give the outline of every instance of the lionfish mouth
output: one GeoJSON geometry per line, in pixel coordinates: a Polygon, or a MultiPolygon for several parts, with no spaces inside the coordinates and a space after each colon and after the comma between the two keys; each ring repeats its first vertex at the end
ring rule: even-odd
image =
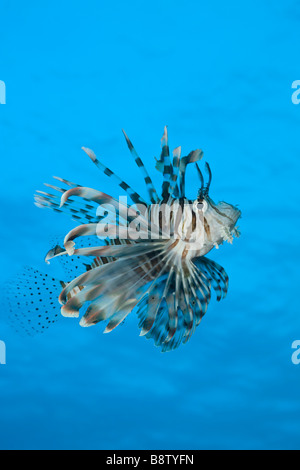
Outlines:
{"type": "Polygon", "coordinates": [[[201,184],[201,186],[198,192],[198,202],[202,202],[209,194],[209,191],[212,179],[212,173],[209,165],[206,161],[205,166],[205,167],[209,176],[207,184],[205,185],[204,177],[197,163],[196,162],[196,166],[201,184]]]}

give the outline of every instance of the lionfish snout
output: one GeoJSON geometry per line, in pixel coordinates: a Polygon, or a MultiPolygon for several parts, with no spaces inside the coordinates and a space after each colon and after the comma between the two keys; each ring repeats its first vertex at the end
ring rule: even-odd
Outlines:
{"type": "Polygon", "coordinates": [[[217,205],[219,211],[228,219],[230,227],[233,228],[236,224],[238,220],[241,216],[241,211],[235,206],[230,204],[223,201],[217,205]]]}

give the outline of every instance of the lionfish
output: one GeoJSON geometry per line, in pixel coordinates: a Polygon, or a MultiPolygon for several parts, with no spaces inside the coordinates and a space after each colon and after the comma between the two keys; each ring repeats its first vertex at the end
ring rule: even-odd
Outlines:
{"type": "MultiPolygon", "coordinates": [[[[216,292],[217,302],[225,297],[228,289],[228,277],[224,269],[205,255],[225,241],[232,243],[233,235],[240,236],[236,224],[241,215],[239,208],[224,202],[215,203],[209,195],[212,178],[211,167],[206,163],[208,178],[206,183],[198,163],[203,157],[202,150],[197,149],[181,157],[181,147],[176,148],[171,159],[169,150],[167,128],[165,127],[161,145],[161,155],[156,164],[156,168],[163,176],[161,196],[156,190],[147,170],[128,137],[123,131],[130,152],[143,175],[148,194],[148,200],[144,199],[97,158],[93,151],[87,148],[82,148],[97,167],[126,193],[123,198],[117,199],[100,191],[78,185],[58,177],[59,186],[46,184],[53,192],[38,191],[35,197],[35,205],[69,214],[79,225],[65,236],[64,246],[57,245],[47,253],[46,262],[58,257],[74,258],[78,261],[76,277],[69,282],[60,281],[60,294],[61,314],[65,317],[79,317],[83,309],[80,325],[84,327],[95,325],[102,321],[107,321],[104,333],[110,332],[124,321],[130,312],[135,309],[139,320],[140,335],[153,340],[163,352],[172,350],[189,340],[206,312],[211,296],[211,288],[216,292]],[[187,199],[185,193],[185,175],[188,164],[195,164],[201,185],[195,200],[187,199]],[[130,236],[134,220],[138,220],[138,237],[130,236]],[[132,202],[131,206],[124,201],[128,197],[132,202]]],[[[45,290],[46,278],[35,271],[31,276],[42,282],[45,290]]],[[[53,278],[53,288],[58,286],[53,278]]]]}

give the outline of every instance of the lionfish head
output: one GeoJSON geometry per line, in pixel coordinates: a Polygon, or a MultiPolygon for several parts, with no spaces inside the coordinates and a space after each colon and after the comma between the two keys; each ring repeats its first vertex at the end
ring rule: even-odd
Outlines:
{"type": "Polygon", "coordinates": [[[216,203],[212,200],[209,194],[210,187],[212,179],[212,173],[210,167],[208,163],[206,163],[206,169],[208,173],[208,181],[205,185],[204,177],[198,165],[196,164],[201,184],[198,194],[197,201],[197,208],[202,211],[209,225],[215,225],[217,229],[223,227],[226,231],[230,233],[233,231],[238,220],[241,216],[241,211],[235,206],[230,204],[223,201],[216,203]]]}

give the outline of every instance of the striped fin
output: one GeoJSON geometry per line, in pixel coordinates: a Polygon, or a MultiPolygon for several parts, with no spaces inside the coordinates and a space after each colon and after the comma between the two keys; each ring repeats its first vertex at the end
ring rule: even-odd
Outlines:
{"type": "Polygon", "coordinates": [[[97,216],[97,206],[86,202],[85,200],[81,201],[75,201],[70,198],[62,208],[61,205],[61,195],[66,192],[71,188],[80,188],[80,186],[58,177],[53,177],[57,180],[67,186],[67,188],[51,185],[53,184],[45,184],[46,187],[54,192],[37,191],[34,197],[35,205],[40,208],[47,208],[59,213],[64,213],[69,215],[76,221],[87,223],[96,223],[100,221],[101,217],[97,216]]]}
{"type": "Polygon", "coordinates": [[[195,264],[191,262],[186,262],[181,266],[176,265],[173,269],[171,268],[168,276],[164,275],[159,277],[153,287],[157,293],[153,300],[156,305],[152,305],[144,299],[139,306],[138,314],[140,318],[140,326],[146,328],[146,338],[154,340],[156,346],[161,347],[162,352],[169,351],[189,341],[207,310],[208,305],[211,297],[211,285],[217,292],[216,285],[224,292],[226,291],[228,278],[223,268],[207,258],[202,257],[195,260],[195,264]]]}
{"type": "Polygon", "coordinates": [[[140,225],[143,229],[148,230],[148,220],[144,217],[136,210],[132,206],[130,209],[130,215],[128,215],[129,206],[108,195],[107,194],[90,188],[82,187],[74,188],[67,191],[62,195],[61,200],[60,207],[62,207],[66,204],[70,197],[77,196],[100,205],[106,205],[108,213],[109,211],[109,206],[112,206],[119,218],[119,224],[126,224],[137,217],[140,225]]]}
{"type": "Polygon", "coordinates": [[[81,321],[81,326],[90,326],[106,319],[110,318],[110,322],[105,331],[106,333],[110,331],[120,324],[131,310],[134,308],[136,301],[134,297],[128,299],[126,296],[130,289],[134,289],[135,285],[133,280],[140,284],[141,280],[137,275],[132,268],[135,261],[129,260],[125,260],[117,265],[103,257],[95,259],[100,261],[92,268],[94,270],[78,277],[81,282],[64,285],[63,292],[67,293],[61,309],[62,316],[74,317],[78,317],[80,309],[88,302],[92,302],[81,321]],[[121,291],[118,286],[121,281],[124,286],[124,275],[129,288],[121,291]],[[120,307],[123,310],[119,311],[120,307]]]}
{"type": "Polygon", "coordinates": [[[186,328],[186,330],[184,334],[184,338],[183,343],[186,343],[190,338],[195,330],[194,325],[194,313],[190,303],[191,303],[192,299],[190,290],[189,285],[192,281],[187,273],[185,273],[182,269],[181,274],[183,291],[185,303],[186,304],[185,309],[182,313],[183,313],[184,320],[186,328]]]}
{"type": "Polygon", "coordinates": [[[56,251],[53,255],[53,249],[49,252],[46,258],[48,262],[52,259],[56,258],[60,256],[67,256],[65,255],[74,256],[99,257],[111,257],[115,258],[137,256],[141,256],[146,254],[152,251],[160,250],[163,242],[153,243],[141,243],[133,245],[123,246],[113,245],[101,246],[97,246],[84,248],[74,249],[74,242],[68,242],[67,250],[63,251],[56,251]]]}
{"type": "Polygon", "coordinates": [[[165,200],[169,197],[169,189],[173,170],[170,158],[170,155],[168,141],[168,137],[167,126],[165,126],[164,131],[164,133],[161,141],[162,149],[160,161],[163,162],[163,176],[162,195],[162,199],[165,200]]]}
{"type": "MultiPolygon", "coordinates": [[[[103,226],[98,223],[96,224],[85,224],[78,226],[69,232],[66,236],[64,240],[64,246],[69,255],[73,255],[75,245],[74,241],[79,237],[93,236],[97,237],[101,240],[109,238],[111,242],[119,241],[119,238],[114,238],[116,233],[121,239],[131,241],[127,239],[130,234],[130,228],[124,227],[123,226],[119,227],[115,225],[111,224],[103,224],[103,226]]],[[[147,230],[143,231],[142,230],[139,232],[144,234],[145,238],[147,238],[148,234],[147,230]]],[[[119,246],[121,243],[110,243],[111,247],[113,245],[119,246]]],[[[139,246],[143,247],[144,243],[139,246]]]]}
{"type": "MultiPolygon", "coordinates": [[[[59,256],[60,252],[61,253],[65,254],[65,248],[60,246],[61,241],[63,241],[66,236],[62,235],[60,237],[56,237],[52,239],[50,243],[53,248],[49,250],[45,258],[45,262],[49,264],[49,260],[57,257],[58,261],[62,268],[64,273],[64,277],[68,282],[76,277],[84,271],[88,271],[94,268],[94,261],[91,261],[91,257],[75,256],[59,256]]],[[[77,240],[76,244],[78,248],[85,248],[93,246],[96,244],[100,246],[104,246],[107,244],[105,240],[99,240],[98,236],[94,237],[85,236],[77,240]]]]}
{"type": "Polygon", "coordinates": [[[173,152],[173,171],[172,175],[171,180],[169,191],[170,195],[173,195],[174,190],[176,185],[179,172],[180,159],[181,155],[181,147],[177,147],[173,152]]]}
{"type": "Polygon", "coordinates": [[[165,254],[164,254],[163,258],[159,260],[159,268],[152,282],[148,287],[144,296],[146,295],[148,299],[148,309],[147,314],[144,318],[144,320],[140,322],[141,331],[140,336],[147,335],[151,329],[155,321],[160,308],[161,303],[166,295],[168,290],[168,289],[172,276],[173,270],[172,266],[168,275],[166,283],[162,283],[162,277],[167,270],[168,272],[168,267],[172,262],[173,253],[169,249],[167,244],[164,249],[165,254]],[[162,292],[159,291],[163,288],[162,292]]]}
{"type": "Polygon", "coordinates": [[[129,149],[137,165],[140,169],[143,174],[146,186],[152,203],[157,203],[159,200],[159,198],[156,191],[152,181],[147,170],[138,154],[137,153],[132,143],[128,137],[124,130],[122,130],[122,131],[124,135],[129,149]]]}
{"type": "Polygon", "coordinates": [[[227,274],[222,266],[208,258],[204,257],[201,257],[194,260],[194,262],[198,269],[206,274],[211,280],[212,285],[217,295],[217,301],[225,298],[228,290],[229,279],[227,274]]]}
{"type": "MultiPolygon", "coordinates": [[[[92,302],[81,321],[81,326],[89,326],[103,320],[111,318],[113,322],[108,328],[114,327],[116,319],[122,322],[124,318],[121,319],[121,314],[112,319],[111,317],[119,312],[123,312],[131,306],[131,311],[144,293],[142,287],[152,279],[151,272],[157,270],[158,265],[165,266],[161,259],[161,254],[168,244],[160,242],[155,244],[151,243],[137,245],[127,244],[129,243],[104,247],[100,249],[96,247],[90,251],[90,255],[98,254],[101,260],[109,255],[113,255],[115,261],[105,264],[99,263],[99,266],[81,275],[66,286],[60,295],[59,300],[62,305],[62,314],[65,316],[78,316],[79,311],[86,302],[92,302]],[[70,300],[69,295],[73,290],[80,286],[84,286],[84,289],[70,300]],[[144,270],[142,269],[144,265],[148,267],[144,270]]],[[[81,250],[81,254],[87,254],[87,252],[81,250]]],[[[79,251],[75,250],[74,254],[78,255],[79,251]]]]}
{"type": "MultiPolygon", "coordinates": [[[[124,246],[114,246],[96,247],[79,249],[74,251],[74,255],[79,256],[90,256],[97,257],[110,256],[126,260],[125,265],[129,268],[125,270],[131,273],[133,266],[138,267],[139,263],[139,257],[157,251],[159,254],[166,244],[162,243],[146,243],[124,246]]],[[[64,304],[67,298],[67,294],[75,287],[81,285],[96,285],[99,281],[99,276],[104,276],[107,281],[107,287],[110,283],[109,275],[113,281],[116,278],[116,270],[118,275],[125,275],[120,268],[119,260],[102,266],[101,266],[85,273],[73,280],[60,295],[60,302],[64,304]]],[[[120,289],[118,285],[114,285],[114,288],[120,289]]]]}
{"type": "Polygon", "coordinates": [[[162,300],[161,293],[156,287],[147,295],[146,310],[146,314],[144,315],[139,314],[141,320],[139,324],[141,331],[140,336],[147,335],[153,326],[160,308],[162,300]]]}
{"type": "Polygon", "coordinates": [[[37,194],[35,196],[35,205],[39,208],[47,208],[52,210],[58,213],[64,213],[70,215],[72,219],[78,222],[93,223],[97,223],[102,219],[96,215],[96,207],[88,206],[87,205],[83,206],[77,204],[71,200],[63,207],[60,206],[60,198],[53,195],[47,194],[37,190],[37,194]]]}
{"type": "MultiPolygon", "coordinates": [[[[178,274],[174,272],[175,276],[172,275],[171,279],[165,276],[160,277],[157,281],[157,285],[156,289],[160,289],[162,292],[159,304],[159,309],[152,327],[145,337],[148,339],[153,339],[156,346],[161,347],[163,352],[173,348],[172,346],[175,342],[179,345],[183,337],[182,320],[183,316],[177,305],[176,294],[178,294],[181,298],[182,290],[175,293],[175,289],[180,285],[174,282],[178,274]],[[169,280],[169,287],[165,287],[169,280]],[[181,339],[178,341],[178,336],[181,339]]],[[[148,313],[146,309],[143,314],[147,319],[148,313]]]]}
{"type": "MultiPolygon", "coordinates": [[[[108,207],[112,206],[119,218],[118,225],[126,225],[137,218],[141,233],[146,239],[146,233],[154,227],[149,226],[148,215],[147,210],[145,216],[134,207],[130,207],[125,204],[106,194],[90,188],[79,187],[77,188],[72,188],[64,193],[61,198],[61,203],[60,207],[64,206],[71,196],[77,196],[89,201],[91,201],[100,205],[106,205],[108,212],[113,210],[108,207]]],[[[168,234],[158,226],[157,229],[159,233],[166,238],[168,238],[168,234]]],[[[133,233],[137,234],[132,227],[133,233]]]]}
{"type": "Polygon", "coordinates": [[[164,349],[165,345],[171,341],[175,334],[178,326],[178,310],[176,306],[176,301],[175,294],[176,293],[172,292],[165,298],[169,316],[168,333],[168,334],[164,341],[164,345],[163,347],[164,349]]]}
{"type": "Polygon", "coordinates": [[[190,288],[192,292],[193,296],[191,301],[191,305],[194,311],[196,326],[198,326],[206,312],[211,298],[211,279],[204,276],[201,273],[197,272],[193,265],[190,266],[190,271],[193,281],[194,282],[190,282],[190,288]]]}
{"type": "Polygon", "coordinates": [[[77,184],[69,181],[62,178],[61,177],[53,176],[53,178],[62,183],[63,183],[68,186],[72,187],[76,187],[81,186],[77,184]]]}
{"type": "Polygon", "coordinates": [[[102,265],[106,264],[113,261],[111,257],[103,257],[105,256],[99,257],[99,256],[95,258],[94,259],[91,265],[91,269],[93,269],[102,265]]]}
{"type": "Polygon", "coordinates": [[[110,320],[105,331],[109,332],[122,322],[127,315],[135,307],[144,291],[139,289],[147,282],[148,274],[147,270],[142,277],[139,270],[143,264],[158,257],[155,251],[148,251],[148,255],[146,258],[138,255],[128,256],[128,250],[135,247],[130,245],[124,246],[114,247],[110,247],[120,249],[119,255],[123,256],[115,261],[98,267],[80,276],[65,287],[60,296],[60,301],[62,304],[62,311],[63,315],[78,315],[79,311],[87,302],[91,302],[80,322],[80,326],[90,326],[104,320],[110,320]],[[69,299],[69,295],[77,286],[85,286],[76,296],[69,299]]]}
{"type": "Polygon", "coordinates": [[[82,147],[82,149],[90,158],[97,167],[107,176],[111,178],[124,190],[135,204],[142,204],[147,205],[146,201],[127,184],[112,171],[98,160],[94,152],[88,148],[82,147]]]}
{"type": "Polygon", "coordinates": [[[104,331],[105,334],[110,332],[112,331],[123,322],[134,307],[134,304],[132,307],[130,304],[129,308],[123,310],[114,314],[111,318],[104,331]]]}

